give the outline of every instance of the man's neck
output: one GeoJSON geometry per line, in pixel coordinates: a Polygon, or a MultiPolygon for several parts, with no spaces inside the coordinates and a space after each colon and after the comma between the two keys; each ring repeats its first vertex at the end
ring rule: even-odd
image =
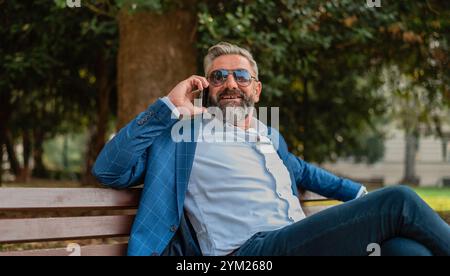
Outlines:
{"type": "Polygon", "coordinates": [[[240,121],[235,124],[235,126],[244,130],[248,130],[251,126],[252,121],[253,111],[251,110],[244,120],[240,121]]]}

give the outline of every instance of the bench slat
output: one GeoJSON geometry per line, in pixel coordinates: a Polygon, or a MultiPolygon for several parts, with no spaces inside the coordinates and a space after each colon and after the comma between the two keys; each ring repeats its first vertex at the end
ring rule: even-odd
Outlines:
{"type": "Polygon", "coordinates": [[[13,242],[22,242],[45,241],[84,238],[110,237],[117,236],[125,236],[129,235],[134,217],[133,215],[121,215],[119,216],[101,216],[79,217],[49,218],[17,219],[7,219],[1,220],[0,227],[0,243],[13,242]]]}
{"type": "MultiPolygon", "coordinates": [[[[35,209],[79,208],[136,208],[138,205],[142,189],[138,188],[125,190],[117,190],[102,188],[0,188],[0,210],[35,209]]],[[[301,192],[300,201],[316,201],[327,200],[329,199],[309,191],[301,192]]]]}
{"type": "Polygon", "coordinates": [[[327,209],[336,205],[325,205],[323,206],[303,206],[302,208],[304,212],[307,217],[319,212],[327,209]]]}
{"type": "Polygon", "coordinates": [[[140,195],[142,189],[117,190],[102,188],[0,188],[0,210],[49,209],[74,208],[81,208],[85,209],[94,208],[112,208],[116,209],[125,208],[135,208],[138,206],[140,195]]]}
{"type": "Polygon", "coordinates": [[[324,201],[331,200],[318,194],[314,193],[310,191],[299,191],[300,197],[299,196],[300,201],[304,202],[309,201],[324,201]]]}
{"type": "MultiPolygon", "coordinates": [[[[80,247],[80,256],[122,256],[126,255],[128,243],[120,243],[120,244],[104,245],[84,246],[80,247]]],[[[48,249],[30,250],[18,251],[0,252],[0,256],[68,256],[72,253],[66,250],[66,248],[56,248],[52,249],[48,249]]]]}

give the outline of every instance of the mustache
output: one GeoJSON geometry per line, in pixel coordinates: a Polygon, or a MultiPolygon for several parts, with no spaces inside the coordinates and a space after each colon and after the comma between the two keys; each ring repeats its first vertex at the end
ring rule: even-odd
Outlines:
{"type": "Polygon", "coordinates": [[[241,90],[237,89],[225,89],[217,95],[217,99],[220,100],[225,97],[232,96],[237,96],[243,99],[246,99],[246,95],[241,90]]]}

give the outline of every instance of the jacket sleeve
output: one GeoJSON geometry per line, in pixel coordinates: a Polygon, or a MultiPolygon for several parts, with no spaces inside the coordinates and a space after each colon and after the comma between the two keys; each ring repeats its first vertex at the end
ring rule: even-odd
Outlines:
{"type": "Polygon", "coordinates": [[[146,111],[141,113],[118,132],[116,136],[106,144],[97,158],[92,170],[93,175],[104,185],[115,188],[126,188],[135,185],[140,184],[139,182],[143,176],[146,168],[147,154],[148,150],[156,139],[164,132],[170,130],[172,126],[177,120],[171,116],[172,112],[168,106],[160,99],[148,107],[146,111]]]}
{"type": "Polygon", "coordinates": [[[331,198],[342,201],[348,201],[357,198],[358,194],[362,187],[362,185],[351,180],[339,177],[323,169],[308,163],[290,153],[289,154],[289,161],[293,170],[296,183],[298,188],[302,188],[319,194],[328,198],[331,198]]]}
{"type": "Polygon", "coordinates": [[[280,133],[276,129],[271,129],[271,134],[280,155],[292,174],[297,188],[300,188],[311,191],[326,197],[342,201],[348,201],[356,198],[363,187],[362,185],[351,180],[339,177],[319,167],[312,165],[289,152],[286,142],[280,133]]]}

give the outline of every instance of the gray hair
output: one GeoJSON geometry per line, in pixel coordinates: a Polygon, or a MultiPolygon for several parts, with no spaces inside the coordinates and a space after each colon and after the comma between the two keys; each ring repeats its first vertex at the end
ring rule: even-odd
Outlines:
{"type": "Polygon", "coordinates": [[[258,68],[257,64],[253,58],[252,54],[247,50],[236,45],[226,42],[221,42],[209,48],[207,54],[204,59],[204,64],[205,76],[206,76],[212,64],[213,60],[223,55],[239,55],[245,57],[249,62],[256,75],[256,79],[258,79],[258,68]]]}

